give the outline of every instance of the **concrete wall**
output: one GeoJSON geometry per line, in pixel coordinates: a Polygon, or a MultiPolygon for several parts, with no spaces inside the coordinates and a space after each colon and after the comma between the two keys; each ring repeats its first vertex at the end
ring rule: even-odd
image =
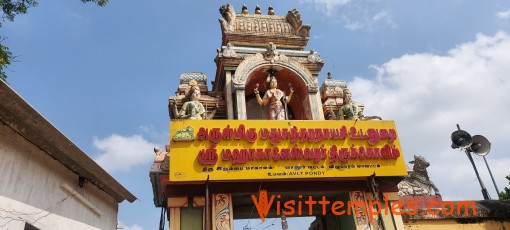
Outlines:
{"type": "Polygon", "coordinates": [[[81,189],[78,185],[78,176],[63,165],[49,156],[39,148],[28,141],[2,122],[0,122],[0,229],[23,229],[26,221],[39,229],[73,229],[77,230],[84,229],[116,229],[117,221],[118,203],[110,196],[92,184],[86,183],[81,189]],[[60,186],[64,183],[69,185],[100,211],[102,215],[96,213],[60,186]]]}

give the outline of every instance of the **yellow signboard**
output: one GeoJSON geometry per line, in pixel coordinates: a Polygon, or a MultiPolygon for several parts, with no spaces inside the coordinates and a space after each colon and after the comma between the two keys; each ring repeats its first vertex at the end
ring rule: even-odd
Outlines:
{"type": "Polygon", "coordinates": [[[169,175],[170,181],[196,181],[213,180],[260,180],[314,178],[343,177],[366,177],[375,173],[378,176],[406,176],[407,172],[394,122],[390,121],[298,121],[236,120],[172,120],[170,135],[170,170],[169,175]]]}

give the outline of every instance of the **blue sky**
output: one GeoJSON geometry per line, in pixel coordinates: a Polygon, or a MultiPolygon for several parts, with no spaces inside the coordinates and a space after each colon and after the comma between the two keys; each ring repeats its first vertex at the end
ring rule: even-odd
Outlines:
{"type": "MultiPolygon", "coordinates": [[[[104,7],[73,1],[42,1],[26,15],[18,16],[14,22],[4,22],[0,34],[7,37],[6,44],[18,59],[7,70],[9,84],[36,109],[82,149],[103,166],[119,181],[141,200],[132,204],[125,202],[120,205],[119,218],[125,229],[157,229],[160,209],[154,208],[148,174],[154,155],[151,148],[155,145],[162,147],[168,138],[169,124],[167,101],[177,88],[180,74],[189,71],[204,72],[210,81],[214,79],[216,49],[222,44],[218,8],[228,2],[216,1],[111,1],[104,7]]],[[[258,2],[264,14],[270,4],[278,15],[285,15],[288,10],[298,8],[304,23],[313,25],[307,50],[313,48],[326,63],[318,79],[321,84],[328,73],[349,83],[355,101],[365,102],[367,115],[378,115],[396,122],[406,160],[410,160],[414,154],[425,156],[431,163],[430,176],[442,192],[444,199],[482,199],[479,186],[468,160],[460,151],[450,149],[449,137],[458,122],[469,133],[485,135],[493,144],[488,158],[500,190],[508,184],[503,176],[510,174],[510,158],[507,152],[510,138],[510,123],[506,117],[510,112],[510,1],[478,1],[326,0],[303,0],[299,1],[230,1],[238,13],[245,2],[251,14],[258,2]]],[[[482,159],[475,158],[478,168],[492,197],[497,196],[482,159]]]]}

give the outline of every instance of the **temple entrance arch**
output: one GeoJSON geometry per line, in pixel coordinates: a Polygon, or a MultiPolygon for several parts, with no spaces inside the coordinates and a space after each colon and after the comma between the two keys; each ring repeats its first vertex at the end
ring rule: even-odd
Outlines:
{"type": "Polygon", "coordinates": [[[288,108],[290,119],[309,120],[323,120],[322,108],[320,98],[318,94],[318,85],[316,77],[312,75],[308,69],[298,62],[281,54],[268,60],[263,54],[258,53],[242,61],[237,68],[234,76],[232,80],[236,102],[237,116],[238,120],[255,119],[267,119],[266,108],[262,108],[262,114],[260,107],[256,102],[255,95],[253,91],[257,83],[259,84],[259,92],[266,92],[266,85],[267,71],[272,68],[278,71],[276,77],[278,81],[278,88],[283,91],[288,95],[290,93],[289,82],[295,90],[294,95],[289,103],[288,108]]]}

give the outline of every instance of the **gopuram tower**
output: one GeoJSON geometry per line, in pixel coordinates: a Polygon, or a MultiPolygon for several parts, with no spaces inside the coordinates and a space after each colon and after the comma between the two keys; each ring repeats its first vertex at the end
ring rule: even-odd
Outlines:
{"type": "Polygon", "coordinates": [[[249,13],[245,5],[239,13],[229,4],[220,7],[222,42],[215,59],[217,68],[211,87],[207,83],[206,74],[198,72],[186,72],[180,75],[180,84],[174,96],[169,97],[170,137],[165,151],[155,148],[156,158],[150,172],[155,206],[162,208],[160,229],[180,230],[199,229],[234,229],[234,219],[256,219],[279,218],[283,229],[289,228],[284,218],[310,216],[317,218],[310,226],[303,226],[303,229],[392,229],[403,226],[401,216],[384,213],[373,214],[368,204],[378,202],[384,209],[398,199],[397,184],[407,172],[394,122],[375,116],[364,116],[364,105],[354,101],[346,82],[333,79],[329,72],[325,81],[319,85],[318,78],[324,63],[318,53],[306,47],[310,34],[311,26],[303,23],[300,13],[295,8],[283,16],[275,15],[271,6],[264,15],[257,4],[255,13],[249,13]]]}

